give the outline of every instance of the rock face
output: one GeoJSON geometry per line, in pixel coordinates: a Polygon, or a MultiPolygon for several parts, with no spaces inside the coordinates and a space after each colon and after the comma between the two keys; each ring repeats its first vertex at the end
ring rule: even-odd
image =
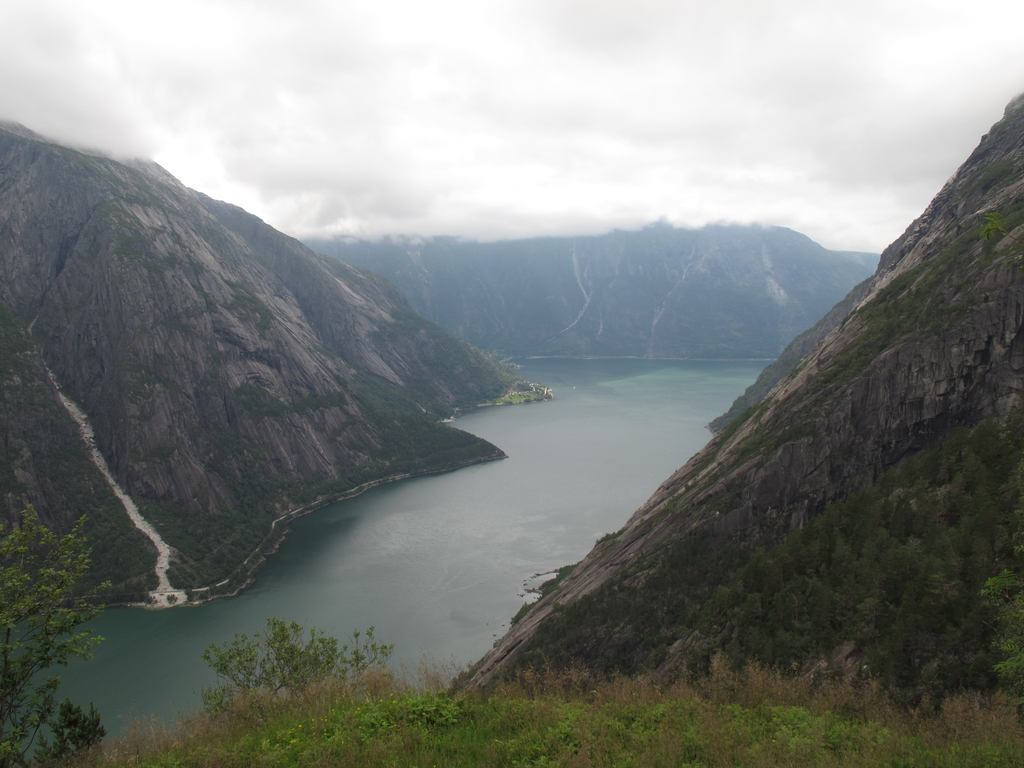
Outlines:
{"type": "Polygon", "coordinates": [[[800,363],[806,354],[812,350],[843,322],[849,314],[865,297],[870,287],[870,278],[852,288],[854,289],[811,328],[802,333],[790,342],[777,359],[763,369],[758,377],[732,405],[728,411],[712,420],[707,426],[716,434],[724,429],[749,408],[758,405],[780,381],[791,373],[800,363]]]}
{"type": "MultiPolygon", "coordinates": [[[[459,406],[502,394],[513,377],[487,357],[417,316],[392,285],[367,271],[316,255],[242,210],[187,189],[153,163],[117,161],[55,145],[17,126],[0,126],[0,305],[3,311],[4,403],[0,433],[4,471],[0,476],[0,509],[10,517],[32,502],[50,523],[62,527],[81,513],[54,467],[54,449],[74,449],[74,430],[59,413],[43,364],[91,420],[99,447],[115,477],[181,553],[179,579],[195,584],[229,575],[268,532],[270,520],[291,506],[343,492],[362,482],[401,473],[442,469],[501,455],[494,446],[436,422],[459,406]]],[[[91,474],[75,460],[74,474],[91,474]]]]}
{"type": "MultiPolygon", "coordinates": [[[[556,622],[561,609],[602,586],[628,590],[669,545],[703,536],[720,547],[776,544],[823,510],[825,506],[873,483],[880,473],[921,450],[940,444],[955,426],[973,427],[988,417],[1002,418],[1019,403],[1024,377],[1024,278],[1021,267],[1024,233],[1024,98],[1019,97],[920,217],[884,253],[872,282],[830,324],[834,326],[762,400],[731,422],[706,447],[660,486],[618,534],[595,548],[561,583],[526,615],[484,659],[474,682],[481,683],[513,664],[545,622],[556,622]],[[981,240],[985,214],[1001,213],[1010,236],[981,240]],[[629,584],[622,577],[627,565],[632,569],[629,584]]],[[[701,579],[713,588],[723,575],[709,572],[701,579]]]]}
{"type": "Polygon", "coordinates": [[[861,253],[839,257],[792,230],[776,227],[714,225],[696,231],[655,224],[637,232],[617,231],[602,236],[529,239],[484,244],[447,238],[364,241],[310,241],[310,247],[381,274],[397,285],[419,313],[479,347],[519,355],[596,355],[677,358],[774,358],[795,335],[811,326],[872,270],[861,253]]]}

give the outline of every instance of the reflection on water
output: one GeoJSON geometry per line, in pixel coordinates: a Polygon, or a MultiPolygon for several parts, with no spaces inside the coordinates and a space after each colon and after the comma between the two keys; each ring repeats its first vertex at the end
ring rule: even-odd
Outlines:
{"type": "Polygon", "coordinates": [[[260,631],[268,615],[317,627],[341,637],[374,624],[378,640],[396,644],[396,658],[414,665],[421,658],[466,665],[487,651],[521,605],[524,579],[581,559],[601,535],[618,529],[670,473],[705,443],[710,435],[703,425],[725,410],[760,371],[764,362],[714,362],[542,359],[521,361],[523,377],[554,387],[557,399],[548,403],[479,409],[458,419],[456,426],[491,441],[508,453],[509,459],[385,486],[295,521],[292,533],[249,590],[234,598],[173,610],[111,609],[93,623],[104,639],[91,661],[76,664],[65,673],[64,694],[81,703],[95,702],[110,732],[120,730],[126,717],[156,715],[166,718],[198,707],[200,687],[213,681],[201,658],[204,648],[238,633],[260,631]]]}

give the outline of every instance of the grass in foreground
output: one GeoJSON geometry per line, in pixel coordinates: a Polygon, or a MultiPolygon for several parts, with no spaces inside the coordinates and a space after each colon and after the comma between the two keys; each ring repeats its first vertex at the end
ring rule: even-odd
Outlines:
{"type": "Polygon", "coordinates": [[[380,672],[352,682],[308,689],[303,696],[272,704],[252,702],[214,720],[200,715],[175,730],[142,726],[78,764],[94,766],[182,767],[275,766],[614,766],[618,768],[672,766],[1007,766],[1024,764],[1024,735],[1013,704],[1000,695],[985,700],[969,694],[949,699],[940,707],[899,708],[876,685],[839,682],[812,686],[754,666],[736,674],[718,662],[707,678],[663,687],[631,679],[597,682],[575,673],[526,674],[489,692],[454,697],[446,693],[413,689],[380,672]]]}

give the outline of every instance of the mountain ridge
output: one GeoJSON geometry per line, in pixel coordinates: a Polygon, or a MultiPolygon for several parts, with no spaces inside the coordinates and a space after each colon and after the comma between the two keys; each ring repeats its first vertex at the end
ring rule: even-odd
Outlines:
{"type": "Polygon", "coordinates": [[[773,359],[793,337],[813,324],[871,271],[861,254],[836,255],[791,229],[758,225],[709,225],[701,229],[683,229],[660,223],[635,231],[616,230],[601,236],[551,237],[482,243],[451,238],[389,238],[376,242],[352,240],[307,240],[312,248],[377,272],[396,284],[420,314],[475,345],[512,356],[593,356],[702,359],[773,359]]]}
{"type": "Polygon", "coordinates": [[[593,594],[628,593],[654,574],[672,551],[708,552],[707,572],[691,575],[706,602],[715,588],[726,584],[759,544],[770,550],[834,503],[874,484],[883,472],[926,450],[941,446],[954,428],[975,428],[989,418],[1005,419],[1019,404],[1024,378],[1024,288],[1018,243],[1006,236],[992,242],[980,238],[987,212],[1003,214],[1007,231],[1020,236],[1024,222],[1024,100],[1018,97],[922,214],[884,253],[867,291],[844,308],[813,349],[758,402],[728,424],[707,446],[664,482],[618,533],[608,536],[521,618],[480,663],[471,684],[480,685],[515,666],[517,656],[528,653],[542,624],[548,635],[592,636],[590,661],[603,655],[631,670],[644,661],[626,661],[642,636],[659,635],[662,653],[691,637],[693,628],[673,623],[678,607],[666,606],[661,625],[638,627],[600,613],[571,612],[593,594]]]}

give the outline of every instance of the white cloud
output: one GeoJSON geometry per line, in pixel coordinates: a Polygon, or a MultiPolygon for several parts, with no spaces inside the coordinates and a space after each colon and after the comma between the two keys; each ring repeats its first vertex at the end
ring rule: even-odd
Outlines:
{"type": "Polygon", "coordinates": [[[0,115],[56,138],[124,154],[152,156],[189,185],[247,208],[285,231],[446,234],[485,237],[600,231],[663,219],[686,225],[725,219],[789,225],[831,247],[879,250],[903,231],[1024,84],[1024,63],[1015,31],[1024,21],[1024,8],[1007,0],[981,0],[968,7],[944,0],[779,0],[770,4],[751,0],[523,0],[499,5],[465,0],[289,3],[184,0],[173,5],[41,0],[0,5],[0,115]]]}

